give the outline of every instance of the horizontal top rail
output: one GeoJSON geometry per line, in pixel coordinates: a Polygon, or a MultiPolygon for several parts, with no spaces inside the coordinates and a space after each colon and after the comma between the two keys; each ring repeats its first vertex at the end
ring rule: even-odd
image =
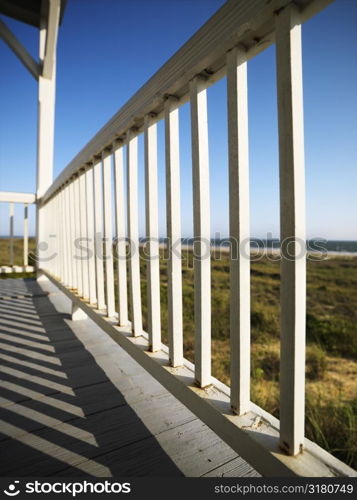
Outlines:
{"type": "Polygon", "coordinates": [[[31,204],[36,202],[36,195],[31,193],[6,192],[2,191],[0,193],[0,202],[6,202],[23,203],[27,203],[31,204]]]}
{"type": "Polygon", "coordinates": [[[59,175],[40,200],[43,204],[67,181],[80,169],[92,161],[106,149],[112,147],[113,142],[124,138],[127,131],[134,128],[138,130],[143,126],[145,116],[150,113],[159,115],[163,112],[165,100],[170,96],[174,96],[178,99],[188,98],[190,81],[197,75],[205,76],[208,85],[221,78],[226,62],[226,53],[239,43],[247,51],[247,59],[251,58],[274,42],[275,20],[275,13],[290,3],[294,3],[300,9],[301,23],[305,21],[330,4],[333,0],[271,0],[252,0],[246,1],[228,0],[215,15],[182,46],[135,94],[102,128],[93,138],[75,157],[59,175]]]}

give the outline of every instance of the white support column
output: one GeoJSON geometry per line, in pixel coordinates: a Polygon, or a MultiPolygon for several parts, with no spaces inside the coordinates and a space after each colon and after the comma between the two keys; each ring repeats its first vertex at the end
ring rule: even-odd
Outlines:
{"type": "Polygon", "coordinates": [[[14,246],[13,242],[14,232],[14,203],[10,201],[9,206],[9,262],[10,266],[14,266],[14,246]]]}
{"type": "Polygon", "coordinates": [[[97,306],[101,310],[106,307],[105,299],[104,284],[103,255],[103,215],[102,192],[102,180],[101,169],[102,165],[100,160],[95,163],[93,168],[94,174],[94,211],[95,233],[95,254],[96,276],[97,306]]]}
{"type": "Polygon", "coordinates": [[[125,228],[125,211],[124,188],[124,172],[123,149],[123,144],[113,144],[114,154],[114,181],[116,233],[117,257],[118,289],[118,299],[119,325],[124,326],[128,325],[128,310],[127,287],[126,237],[125,228]]]}
{"type": "MultiPolygon", "coordinates": [[[[56,67],[56,47],[58,23],[58,16],[59,0],[50,0],[49,11],[45,13],[46,2],[42,2],[43,6],[40,24],[39,49],[39,58],[42,65],[47,64],[44,58],[51,57],[50,70],[46,72],[45,76],[39,74],[38,83],[38,133],[37,156],[37,197],[41,198],[53,181],[53,157],[54,135],[55,95],[56,67]],[[50,36],[48,36],[49,28],[49,24],[51,31],[50,36]],[[54,29],[56,33],[54,37],[53,32],[54,29]],[[49,49],[51,49],[51,54],[48,53],[49,49]]],[[[42,216],[42,210],[38,205],[36,216],[36,243],[40,261],[41,261],[41,250],[39,246],[39,242],[46,242],[46,236],[45,220],[42,216]]]]}
{"type": "Polygon", "coordinates": [[[24,202],[24,228],[23,233],[24,231],[23,238],[23,263],[24,267],[28,267],[28,204],[24,202]]]}
{"type": "Polygon", "coordinates": [[[86,190],[85,171],[83,170],[80,174],[79,180],[80,186],[80,215],[81,237],[81,248],[82,246],[81,255],[82,278],[83,284],[83,297],[85,300],[89,300],[89,286],[88,263],[88,254],[87,250],[88,246],[87,227],[87,216],[86,212],[87,208],[86,199],[86,190]]]}
{"type": "Polygon", "coordinates": [[[190,83],[191,122],[192,140],[192,165],[193,187],[194,234],[195,246],[194,269],[195,319],[195,375],[197,384],[201,387],[205,387],[211,383],[211,280],[210,257],[210,210],[209,187],[208,125],[207,120],[207,100],[205,83],[200,77],[195,77],[190,83]]]}
{"type": "Polygon", "coordinates": [[[104,227],[104,237],[105,259],[105,274],[106,292],[107,314],[108,317],[113,317],[115,313],[114,275],[113,270],[113,240],[112,217],[112,201],[111,170],[111,154],[106,152],[102,153],[103,171],[102,169],[103,177],[103,205],[104,227]]]}
{"type": "Polygon", "coordinates": [[[250,396],[250,258],[249,197],[249,167],[248,144],[248,106],[247,83],[247,66],[245,50],[235,47],[227,55],[227,89],[228,123],[229,167],[229,216],[231,253],[230,258],[230,305],[231,403],[232,408],[237,414],[241,415],[249,410],[250,396]]]}
{"type": "Polygon", "coordinates": [[[147,287],[149,348],[154,352],[161,349],[161,328],[160,305],[160,271],[159,248],[158,215],[158,183],[157,160],[157,126],[154,118],[146,116],[144,126],[145,158],[145,185],[146,217],[146,245],[145,254],[147,262],[147,287]]]}
{"type": "Polygon", "coordinates": [[[303,118],[303,88],[302,73],[301,28],[296,8],[291,4],[279,12],[276,18],[276,52],[277,74],[279,142],[280,176],[280,233],[282,257],[281,262],[281,347],[280,382],[280,445],[289,455],[295,455],[303,450],[304,436],[305,398],[305,333],[306,311],[306,253],[305,208],[304,143],[303,118]]]}
{"type": "Polygon", "coordinates": [[[93,166],[86,171],[86,197],[87,205],[86,209],[87,217],[88,254],[88,264],[87,268],[89,279],[89,300],[91,304],[97,304],[96,287],[96,279],[95,256],[95,242],[94,219],[94,209],[93,186],[93,166]]]}
{"type": "Polygon", "coordinates": [[[179,115],[178,104],[176,100],[169,98],[165,104],[165,149],[166,171],[166,196],[168,255],[168,327],[169,357],[172,366],[176,367],[183,364],[183,330],[182,307],[182,274],[181,251],[181,218],[180,195],[180,169],[179,146],[179,115]]]}
{"type": "Polygon", "coordinates": [[[128,208],[127,212],[128,218],[129,257],[130,294],[131,312],[131,319],[133,336],[139,336],[142,332],[142,316],[141,297],[140,274],[139,239],[138,226],[138,150],[137,137],[130,130],[127,135],[127,186],[128,192],[127,196],[128,208]]]}

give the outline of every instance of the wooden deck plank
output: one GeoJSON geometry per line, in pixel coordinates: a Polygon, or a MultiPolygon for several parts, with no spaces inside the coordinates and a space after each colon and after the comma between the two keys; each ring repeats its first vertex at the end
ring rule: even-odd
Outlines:
{"type": "MultiPolygon", "coordinates": [[[[0,445],[2,449],[0,467],[3,475],[64,476],[90,476],[107,477],[115,475],[140,476],[189,476],[254,474],[250,466],[166,390],[101,330],[89,320],[72,322],[69,317],[71,303],[52,286],[46,284],[42,290],[35,281],[19,280],[22,284],[15,283],[17,291],[30,290],[34,296],[27,299],[13,299],[0,301],[8,321],[0,324],[0,332],[7,336],[0,344],[1,380],[0,389],[0,445]],[[43,340],[28,335],[37,335],[43,327],[43,340]],[[51,351],[44,351],[43,345],[51,347],[51,351]],[[32,341],[21,344],[19,340],[32,341]]],[[[11,283],[6,285],[7,292],[11,292],[11,283]]]]}

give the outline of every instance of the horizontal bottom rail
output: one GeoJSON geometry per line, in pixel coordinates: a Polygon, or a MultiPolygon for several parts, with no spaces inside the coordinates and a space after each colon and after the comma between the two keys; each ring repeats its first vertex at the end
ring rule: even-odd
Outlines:
{"type": "Polygon", "coordinates": [[[163,345],[160,351],[150,353],[147,334],[133,338],[130,327],[118,327],[115,318],[106,318],[103,312],[83,301],[44,270],[39,270],[39,277],[45,276],[67,296],[71,299],[75,307],[81,308],[86,315],[108,334],[112,339],[130,355],[160,383],[210,428],[236,452],[263,476],[289,476],[324,477],[357,476],[355,471],[306,438],[304,452],[294,457],[284,454],[279,447],[279,421],[252,402],[250,411],[241,416],[235,415],[230,408],[229,388],[217,380],[212,378],[212,385],[202,389],[195,385],[193,365],[186,360],[184,366],[172,368],[169,364],[168,349],[163,345]]]}

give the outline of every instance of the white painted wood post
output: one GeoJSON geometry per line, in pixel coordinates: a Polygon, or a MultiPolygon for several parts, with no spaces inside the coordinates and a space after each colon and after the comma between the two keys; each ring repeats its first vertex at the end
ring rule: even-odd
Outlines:
{"type": "Polygon", "coordinates": [[[53,250],[55,255],[54,264],[54,273],[57,279],[59,276],[59,264],[60,260],[59,249],[59,245],[58,210],[58,200],[57,196],[54,196],[52,206],[52,215],[51,219],[55,222],[53,223],[54,231],[52,232],[50,227],[48,236],[51,241],[53,250]]]}
{"type": "Polygon", "coordinates": [[[248,144],[248,109],[246,52],[242,49],[235,47],[227,55],[227,89],[228,123],[229,167],[229,215],[230,237],[230,323],[231,371],[231,404],[233,411],[240,415],[249,410],[250,396],[250,254],[249,201],[249,167],[248,144]]]}
{"type": "Polygon", "coordinates": [[[192,142],[193,205],[194,219],[194,238],[195,242],[194,259],[195,328],[195,376],[198,386],[205,387],[211,383],[211,280],[210,257],[210,210],[209,187],[209,164],[208,141],[207,107],[206,84],[200,77],[195,77],[190,83],[191,122],[192,142]]]}
{"type": "Polygon", "coordinates": [[[168,262],[168,330],[169,356],[171,365],[175,367],[183,365],[183,330],[182,307],[182,273],[181,250],[181,217],[180,194],[180,168],[179,145],[179,113],[177,100],[169,97],[165,103],[165,152],[166,174],[166,195],[168,262]]]}
{"type": "Polygon", "coordinates": [[[159,247],[158,214],[158,183],[157,160],[157,125],[154,117],[146,116],[144,124],[145,167],[145,191],[146,213],[146,240],[145,255],[147,262],[147,287],[149,348],[154,352],[161,349],[161,328],[160,305],[160,270],[159,247]]]}
{"type": "Polygon", "coordinates": [[[70,184],[67,182],[64,189],[64,195],[65,217],[65,226],[67,234],[66,243],[67,260],[67,264],[68,280],[67,285],[69,288],[73,288],[73,284],[72,261],[71,249],[72,235],[72,214],[70,208],[70,184]]]}
{"type": "Polygon", "coordinates": [[[124,185],[124,169],[123,148],[123,144],[113,143],[114,157],[114,184],[115,206],[116,235],[117,257],[118,293],[118,301],[119,323],[120,326],[124,326],[128,325],[128,309],[127,286],[127,273],[126,250],[125,214],[124,185]]]}
{"type": "Polygon", "coordinates": [[[104,227],[105,268],[106,297],[107,309],[107,316],[112,318],[115,314],[115,304],[114,283],[113,260],[113,245],[112,212],[112,197],[111,174],[111,154],[107,152],[102,152],[103,170],[103,205],[104,227]]]}
{"type": "Polygon", "coordinates": [[[63,262],[64,266],[63,271],[63,280],[65,285],[68,286],[68,258],[67,247],[68,231],[68,227],[66,222],[66,218],[65,195],[65,186],[63,186],[61,192],[61,229],[63,241],[62,243],[63,249],[63,262]]]}
{"type": "Polygon", "coordinates": [[[276,16],[276,52],[277,74],[279,142],[280,176],[280,231],[282,258],[281,263],[281,353],[280,376],[280,445],[288,454],[295,455],[303,450],[304,436],[305,398],[305,333],[306,311],[306,252],[305,207],[304,144],[303,115],[303,93],[301,39],[301,28],[298,17],[298,12],[293,5],[289,5],[276,16]]]}
{"type": "Polygon", "coordinates": [[[80,186],[80,211],[81,243],[82,248],[81,253],[82,279],[83,281],[83,297],[85,300],[89,300],[89,285],[88,262],[88,254],[87,250],[88,244],[87,232],[86,197],[86,192],[85,169],[80,174],[79,180],[80,186]]]}
{"type": "Polygon", "coordinates": [[[83,282],[82,275],[81,254],[81,250],[77,247],[81,237],[81,228],[80,205],[80,187],[79,178],[77,174],[74,183],[74,190],[75,212],[75,225],[76,229],[75,236],[75,264],[77,272],[77,292],[79,296],[83,296],[83,282]]]}
{"type": "Polygon", "coordinates": [[[14,232],[14,203],[10,201],[9,206],[9,262],[10,266],[14,266],[14,246],[13,242],[14,232]]]}
{"type": "Polygon", "coordinates": [[[89,279],[89,301],[92,305],[97,303],[96,288],[96,279],[95,256],[95,241],[94,218],[94,208],[93,185],[93,167],[91,167],[85,172],[86,190],[86,198],[87,206],[86,204],[87,226],[88,248],[88,267],[87,267],[89,279]]]}
{"type": "Polygon", "coordinates": [[[24,228],[23,233],[24,231],[23,238],[23,263],[24,267],[28,267],[28,205],[26,202],[24,205],[24,228]]]}
{"type": "MultiPolygon", "coordinates": [[[[41,11],[39,44],[39,53],[40,67],[46,66],[47,69],[46,74],[39,74],[38,81],[38,138],[37,142],[38,146],[37,151],[37,197],[41,198],[52,183],[53,179],[53,157],[54,135],[55,103],[56,65],[56,48],[60,5],[59,0],[50,0],[48,16],[43,10],[41,11]]],[[[41,267],[41,261],[42,251],[38,243],[50,243],[46,238],[47,230],[45,226],[46,220],[42,213],[44,212],[41,207],[37,204],[36,219],[36,243],[39,262],[37,267],[41,267]]]]}
{"type": "Polygon", "coordinates": [[[71,282],[72,289],[77,289],[78,287],[76,261],[74,258],[75,254],[75,247],[76,229],[75,204],[76,206],[75,197],[75,178],[71,178],[69,186],[69,212],[70,224],[69,228],[71,237],[70,238],[70,250],[72,270],[72,284],[71,282]]]}
{"type": "Polygon", "coordinates": [[[129,253],[129,272],[130,280],[129,285],[131,309],[131,320],[133,336],[139,336],[142,332],[142,316],[141,297],[140,274],[139,236],[138,227],[138,150],[137,137],[131,130],[127,134],[127,192],[128,211],[127,209],[128,223],[129,253]]]}
{"type": "Polygon", "coordinates": [[[104,282],[103,257],[103,215],[102,192],[101,160],[97,160],[94,165],[93,169],[94,175],[94,212],[95,234],[95,255],[96,277],[97,307],[101,310],[105,309],[106,305],[105,301],[104,282]]]}

